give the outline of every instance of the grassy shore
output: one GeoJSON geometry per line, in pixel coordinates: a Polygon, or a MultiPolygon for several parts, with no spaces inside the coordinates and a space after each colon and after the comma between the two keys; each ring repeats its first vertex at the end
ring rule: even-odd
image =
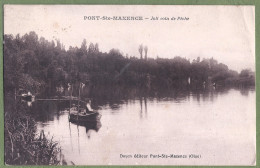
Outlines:
{"type": "Polygon", "coordinates": [[[32,117],[26,111],[26,107],[20,103],[16,106],[14,102],[12,107],[9,100],[5,105],[6,110],[5,111],[5,163],[8,165],[57,165],[61,164],[61,149],[58,143],[49,138],[46,137],[43,131],[38,134],[36,128],[36,123],[32,117]]]}

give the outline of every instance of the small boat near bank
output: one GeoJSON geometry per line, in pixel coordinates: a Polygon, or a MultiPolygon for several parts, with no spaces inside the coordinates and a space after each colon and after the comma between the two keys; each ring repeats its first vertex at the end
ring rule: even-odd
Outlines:
{"type": "Polygon", "coordinates": [[[32,95],[31,92],[27,92],[29,93],[24,93],[20,95],[17,96],[20,96],[23,101],[28,101],[26,102],[31,101],[29,102],[35,101],[35,95],[32,95]]]}
{"type": "Polygon", "coordinates": [[[71,111],[71,113],[69,115],[69,121],[71,122],[85,124],[83,123],[95,122],[99,120],[100,120],[100,119],[102,115],[100,113],[96,112],[94,112],[94,111],[90,113],[82,112],[75,111],[71,111]]]}
{"type": "Polygon", "coordinates": [[[95,122],[100,121],[100,119],[102,115],[98,112],[93,110],[94,111],[87,111],[87,109],[81,108],[78,109],[78,108],[74,106],[75,107],[70,108],[69,117],[69,122],[76,123],[83,125],[90,123],[94,123],[95,122]]]}
{"type": "Polygon", "coordinates": [[[76,107],[74,103],[72,108],[71,106],[72,94],[72,92],[71,91],[70,100],[69,117],[69,122],[70,122],[83,125],[91,123],[94,123],[98,121],[100,122],[101,114],[98,112],[92,109],[90,105],[91,104],[91,100],[87,100],[87,102],[80,100],[80,89],[84,87],[85,85],[82,83],[80,83],[79,88],[79,93],[77,101],[78,101],[78,105],[76,107]],[[82,101],[85,105],[85,108],[80,108],[80,103],[82,103],[82,101]]]}

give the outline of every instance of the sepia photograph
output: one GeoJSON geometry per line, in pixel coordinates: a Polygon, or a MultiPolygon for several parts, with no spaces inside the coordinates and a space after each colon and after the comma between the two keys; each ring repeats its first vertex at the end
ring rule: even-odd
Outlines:
{"type": "Polygon", "coordinates": [[[3,41],[4,63],[4,158],[5,165],[145,165],[241,166],[256,166],[256,110],[255,67],[255,7],[248,5],[99,5],[4,5],[4,34],[3,41]]]}

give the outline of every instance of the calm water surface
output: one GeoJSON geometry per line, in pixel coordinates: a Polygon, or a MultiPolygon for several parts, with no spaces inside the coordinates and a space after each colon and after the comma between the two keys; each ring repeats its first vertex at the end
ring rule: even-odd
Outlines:
{"type": "Polygon", "coordinates": [[[36,116],[38,123],[38,131],[44,130],[45,134],[53,138],[60,143],[64,157],[68,164],[85,165],[105,165],[109,164],[116,165],[134,164],[151,165],[188,165],[195,164],[199,165],[216,164],[227,165],[235,161],[239,164],[254,163],[255,147],[255,90],[245,90],[227,89],[220,91],[211,91],[187,92],[163,96],[156,93],[153,95],[123,96],[114,101],[108,101],[93,97],[94,106],[102,115],[100,122],[95,125],[79,126],[68,122],[68,102],[56,101],[38,101],[33,104],[33,109],[39,110],[36,116]],[[167,154],[185,155],[194,154],[201,155],[200,159],[177,159],[149,158],[150,154],[167,154]],[[120,158],[120,154],[127,155],[141,154],[145,155],[149,155],[148,158],[120,158]]]}

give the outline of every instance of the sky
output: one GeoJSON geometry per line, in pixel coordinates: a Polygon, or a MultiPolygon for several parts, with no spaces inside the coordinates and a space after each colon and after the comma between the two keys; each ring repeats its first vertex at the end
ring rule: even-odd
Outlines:
{"type": "Polygon", "coordinates": [[[100,51],[107,52],[113,48],[117,48],[125,55],[134,56],[139,57],[138,48],[140,44],[148,47],[148,57],[155,58],[158,56],[161,58],[172,58],[176,56],[180,56],[192,60],[198,57],[203,58],[213,58],[224,64],[228,65],[230,69],[241,71],[242,69],[249,68],[255,72],[255,10],[254,6],[180,6],[136,5],[34,5],[4,5],[4,34],[23,35],[31,31],[35,31],[39,37],[43,37],[48,40],[54,40],[58,39],[64,44],[67,50],[71,46],[80,46],[83,40],[86,39],[87,43],[98,43],[100,51]],[[84,20],[84,16],[141,16],[149,19],[139,20],[84,20]],[[153,17],[163,18],[161,17],[176,18],[176,20],[149,20],[153,17]],[[188,20],[177,20],[178,17],[189,18],[188,20]]]}

